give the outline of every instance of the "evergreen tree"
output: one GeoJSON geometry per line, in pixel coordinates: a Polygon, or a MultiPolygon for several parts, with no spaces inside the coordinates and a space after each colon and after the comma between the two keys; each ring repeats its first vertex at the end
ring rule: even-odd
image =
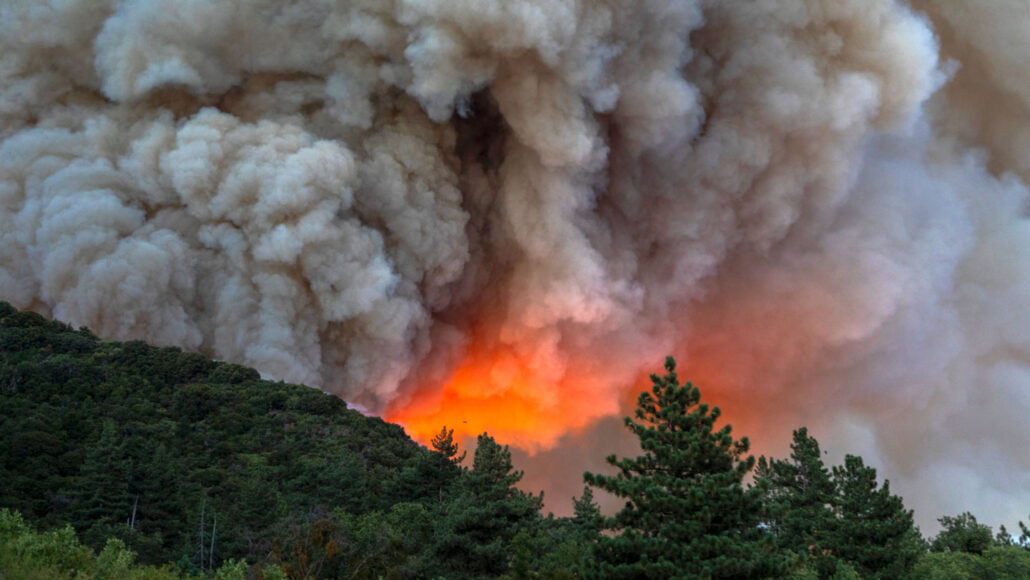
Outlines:
{"type": "Polygon", "coordinates": [[[595,526],[596,522],[601,515],[598,504],[594,501],[593,490],[588,486],[584,486],[583,493],[579,498],[573,497],[573,502],[574,512],[573,521],[577,526],[585,528],[591,528],[595,526]]]}
{"type": "Polygon", "coordinates": [[[675,361],[670,357],[666,360],[664,376],[651,375],[652,389],[639,395],[635,421],[627,416],[625,424],[639,438],[644,454],[635,458],[607,457],[607,461],[620,470],[616,476],[585,474],[586,482],[628,500],[624,508],[605,523],[615,534],[602,537],[596,549],[596,566],[589,575],[606,578],[672,578],[771,577],[784,571],[786,559],[775,553],[771,535],[760,527],[761,494],[757,488],[745,488],[741,482],[754,465],[754,458],[746,454],[749,448],[748,439],[733,440],[730,425],[714,430],[721,411],[700,403],[700,391],[690,383],[680,385],[675,370],[675,361]]]}
{"type": "Polygon", "coordinates": [[[104,420],[97,444],[85,454],[77,487],[77,500],[73,506],[73,521],[78,529],[84,530],[84,536],[94,543],[99,544],[112,535],[123,536],[128,532],[132,514],[134,499],[129,489],[130,461],[125,456],[120,433],[112,420],[104,420]]]}
{"type": "Polygon", "coordinates": [[[423,454],[412,464],[405,467],[391,483],[386,491],[388,497],[395,502],[408,502],[418,498],[432,499],[437,504],[443,504],[449,487],[464,472],[460,464],[466,458],[466,452],[458,453],[458,445],[453,439],[453,431],[443,427],[440,433],[429,441],[433,452],[423,454]]]}
{"type": "Polygon", "coordinates": [[[16,508],[41,529],[73,523],[85,545],[100,551],[111,536],[122,540],[144,563],[177,562],[187,571],[198,571],[222,560],[245,558],[252,562],[266,561],[283,528],[337,508],[356,515],[388,511],[397,502],[419,502],[429,511],[448,500],[452,483],[463,477],[461,468],[408,438],[402,428],[348,409],[339,398],[302,386],[262,381],[254,370],[212,361],[203,355],[149,346],[141,342],[109,342],[0,302],[0,508],[16,508]]]}
{"type": "MultiPolygon", "coordinates": [[[[132,505],[128,519],[128,531],[122,538],[132,551],[136,553],[140,561],[149,564],[159,564],[165,561],[164,555],[175,546],[181,546],[184,538],[178,534],[179,481],[181,474],[172,455],[164,444],[154,439],[135,437],[139,450],[129,453],[134,470],[129,478],[129,491],[132,498],[132,505]]],[[[126,444],[133,439],[127,437],[126,444]]]]}
{"type": "Polygon", "coordinates": [[[514,487],[522,479],[523,473],[513,469],[510,452],[507,446],[502,446],[485,433],[478,437],[471,470],[460,481],[444,508],[444,513],[437,526],[430,569],[421,571],[425,576],[468,577],[474,578],[496,576],[508,571],[512,550],[512,540],[522,531],[532,533],[542,506],[542,497],[526,493],[514,487]]]}
{"type": "Polygon", "coordinates": [[[431,445],[432,449],[456,465],[460,464],[466,457],[465,451],[458,457],[458,446],[453,437],[453,429],[449,430],[444,425],[440,433],[431,439],[431,445]]]}
{"type": "MultiPolygon", "coordinates": [[[[794,431],[789,460],[768,460],[764,457],[759,459],[756,476],[758,482],[766,493],[765,510],[765,521],[775,536],[777,545],[780,549],[789,550],[805,558],[823,559],[826,535],[833,527],[836,490],[829,471],[823,463],[819,445],[815,438],[808,435],[807,429],[803,427],[794,431]]],[[[830,569],[836,566],[835,562],[825,562],[819,569],[830,569]]]]}
{"type": "Polygon", "coordinates": [[[860,457],[847,455],[843,466],[833,467],[833,478],[838,490],[837,523],[828,535],[825,547],[838,557],[847,561],[865,578],[899,578],[905,574],[924,550],[923,540],[914,524],[911,510],[906,510],[900,497],[891,494],[888,480],[881,487],[877,487],[876,470],[865,465],[860,457]]]}
{"type": "Polygon", "coordinates": [[[991,528],[984,524],[979,523],[971,513],[966,512],[954,517],[946,516],[939,518],[938,522],[942,525],[942,530],[933,540],[930,545],[930,550],[934,552],[965,552],[979,555],[995,544],[991,528]]]}

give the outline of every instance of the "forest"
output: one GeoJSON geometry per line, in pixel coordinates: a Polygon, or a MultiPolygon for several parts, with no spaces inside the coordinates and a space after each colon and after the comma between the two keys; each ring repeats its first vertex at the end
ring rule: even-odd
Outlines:
{"type": "Polygon", "coordinates": [[[90,332],[0,302],[0,578],[628,578],[1030,578],[1030,529],[994,530],[969,513],[941,516],[939,534],[924,538],[904,503],[860,456],[847,455],[842,465],[824,465],[818,440],[804,428],[796,429],[788,458],[753,458],[747,438],[737,438],[693,383],[681,382],[670,357],[624,423],[641,444],[638,457],[608,457],[609,471],[584,474],[583,494],[574,498],[571,518],[543,513],[543,496],[523,490],[508,447],[484,432],[473,449],[461,449],[445,425],[427,449],[409,438],[401,427],[350,409],[341,399],[304,386],[263,380],[255,370],[172,348],[101,340],[90,332]],[[622,510],[602,514],[593,494],[600,489],[625,501],[622,510]]]}

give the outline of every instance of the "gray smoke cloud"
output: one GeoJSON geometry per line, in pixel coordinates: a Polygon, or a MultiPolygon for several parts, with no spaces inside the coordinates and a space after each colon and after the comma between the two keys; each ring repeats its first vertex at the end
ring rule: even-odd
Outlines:
{"type": "Polygon", "coordinates": [[[270,376],[323,388],[375,414],[426,403],[471,352],[485,358],[483,380],[471,398],[516,393],[556,428],[540,434],[492,429],[499,436],[567,464],[569,440],[622,407],[641,376],[673,352],[710,398],[725,401],[730,420],[770,441],[760,451],[783,453],[790,428],[806,423],[833,453],[859,452],[882,470],[926,524],[940,515],[971,509],[984,521],[1009,523],[1030,513],[1030,461],[1021,451],[1030,434],[1022,418],[1030,408],[1030,226],[1026,218],[1030,172],[1030,46],[1022,29],[1030,8],[1015,0],[975,3],[874,0],[673,0],[66,0],[47,2],[9,0],[0,9],[0,298],[118,339],[140,338],[254,366],[270,376]]]}

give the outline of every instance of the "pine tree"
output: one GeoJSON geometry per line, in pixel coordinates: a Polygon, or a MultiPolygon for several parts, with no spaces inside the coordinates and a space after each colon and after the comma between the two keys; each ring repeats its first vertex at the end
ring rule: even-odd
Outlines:
{"type": "Polygon", "coordinates": [[[403,470],[391,481],[387,494],[393,502],[407,502],[420,498],[436,498],[438,503],[443,503],[449,487],[464,471],[460,464],[466,458],[466,452],[458,453],[459,448],[453,437],[453,430],[448,430],[444,425],[439,434],[431,438],[430,445],[434,452],[420,455],[416,461],[403,470]]]}
{"type": "Polygon", "coordinates": [[[652,389],[639,395],[635,419],[625,418],[626,426],[639,438],[644,454],[635,458],[607,457],[607,461],[620,471],[614,476],[585,473],[586,482],[628,500],[624,508],[605,523],[615,534],[601,538],[596,549],[596,567],[588,572],[593,576],[607,578],[680,578],[769,577],[783,572],[787,560],[774,552],[772,537],[760,527],[761,490],[743,487],[742,480],[754,466],[754,458],[746,454],[749,448],[747,437],[734,441],[729,424],[715,431],[720,410],[701,403],[699,389],[691,384],[680,385],[675,370],[675,361],[670,357],[666,360],[664,376],[651,375],[652,389]]]}
{"type": "Polygon", "coordinates": [[[579,498],[573,497],[573,506],[574,510],[573,523],[577,526],[583,528],[593,528],[601,514],[598,504],[594,501],[593,490],[588,486],[584,486],[583,493],[579,498]]]}
{"type": "Polygon", "coordinates": [[[837,521],[826,542],[826,546],[834,555],[847,561],[865,578],[900,578],[909,570],[924,549],[922,538],[914,524],[912,510],[906,510],[900,497],[891,494],[888,480],[878,489],[875,469],[864,465],[861,457],[847,455],[843,466],[833,467],[833,479],[838,489],[837,521]]]}
{"type": "Polygon", "coordinates": [[[144,439],[139,453],[134,455],[134,473],[130,481],[130,491],[134,497],[130,528],[132,533],[124,538],[141,562],[155,564],[163,563],[162,555],[173,546],[180,546],[189,541],[181,532],[181,519],[184,515],[180,510],[180,475],[183,468],[164,443],[144,439]]]}
{"type": "Polygon", "coordinates": [[[77,500],[74,504],[72,521],[77,529],[84,530],[84,539],[92,546],[99,547],[112,535],[122,536],[127,534],[134,501],[129,489],[130,461],[126,456],[123,446],[122,437],[112,420],[104,420],[98,442],[85,454],[76,488],[77,500]]]}
{"type": "MultiPolygon", "coordinates": [[[[792,451],[789,460],[768,460],[764,457],[760,458],[756,472],[757,481],[766,493],[765,508],[765,521],[775,536],[777,545],[780,549],[789,550],[803,557],[823,558],[826,534],[833,528],[836,490],[829,471],[823,463],[819,444],[814,437],[809,436],[806,427],[793,431],[792,451]]],[[[826,563],[832,568],[835,563],[826,563]]]]}
{"type": "Polygon", "coordinates": [[[512,541],[521,531],[532,532],[542,506],[542,496],[535,496],[515,488],[524,474],[514,470],[509,448],[498,444],[493,438],[484,433],[478,437],[472,468],[461,481],[444,507],[444,515],[438,523],[433,546],[433,569],[421,571],[427,576],[466,577],[482,577],[497,576],[507,571],[512,550],[512,541]]]}
{"type": "Polygon", "coordinates": [[[453,437],[453,429],[448,430],[446,426],[443,426],[440,433],[431,439],[431,448],[456,465],[460,464],[466,457],[465,451],[458,457],[458,446],[453,437]]]}

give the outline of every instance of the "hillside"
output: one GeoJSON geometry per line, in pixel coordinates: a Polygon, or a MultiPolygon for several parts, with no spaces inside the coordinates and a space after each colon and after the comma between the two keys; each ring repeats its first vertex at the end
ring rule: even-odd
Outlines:
{"type": "Polygon", "coordinates": [[[400,427],[349,409],[340,399],[307,387],[261,380],[255,370],[137,341],[112,342],[0,302],[0,573],[0,577],[76,577],[86,569],[95,578],[243,578],[574,578],[643,577],[934,578],[949,577],[1026,578],[1030,573],[1030,529],[1023,527],[1018,538],[980,523],[970,514],[941,518],[942,532],[928,543],[913,524],[912,512],[860,457],[848,455],[843,466],[824,466],[818,442],[803,427],[795,431],[791,457],[781,460],[749,457],[747,439],[734,440],[729,425],[716,426],[720,411],[702,402],[699,388],[678,382],[673,358],[639,399],[635,419],[625,419],[646,452],[638,458],[607,458],[616,475],[585,474],[589,484],[628,500],[614,517],[602,517],[588,487],[574,503],[574,518],[541,516],[542,497],[517,489],[522,474],[513,468],[510,451],[486,434],[480,435],[468,468],[447,429],[427,449],[412,441],[400,427]]]}
{"type": "Polygon", "coordinates": [[[438,455],[412,442],[400,427],[349,409],[340,399],[307,387],[261,380],[254,370],[171,348],[156,348],[140,342],[105,342],[88,332],[0,303],[0,482],[0,506],[16,510],[40,528],[72,524],[88,545],[99,549],[107,537],[121,537],[146,563],[179,562],[186,568],[199,559],[201,535],[206,553],[214,546],[214,562],[229,558],[264,559],[289,537],[291,528],[338,509],[354,516],[389,509],[399,503],[438,499],[443,486],[459,474],[458,468],[442,469],[438,455]]]}

